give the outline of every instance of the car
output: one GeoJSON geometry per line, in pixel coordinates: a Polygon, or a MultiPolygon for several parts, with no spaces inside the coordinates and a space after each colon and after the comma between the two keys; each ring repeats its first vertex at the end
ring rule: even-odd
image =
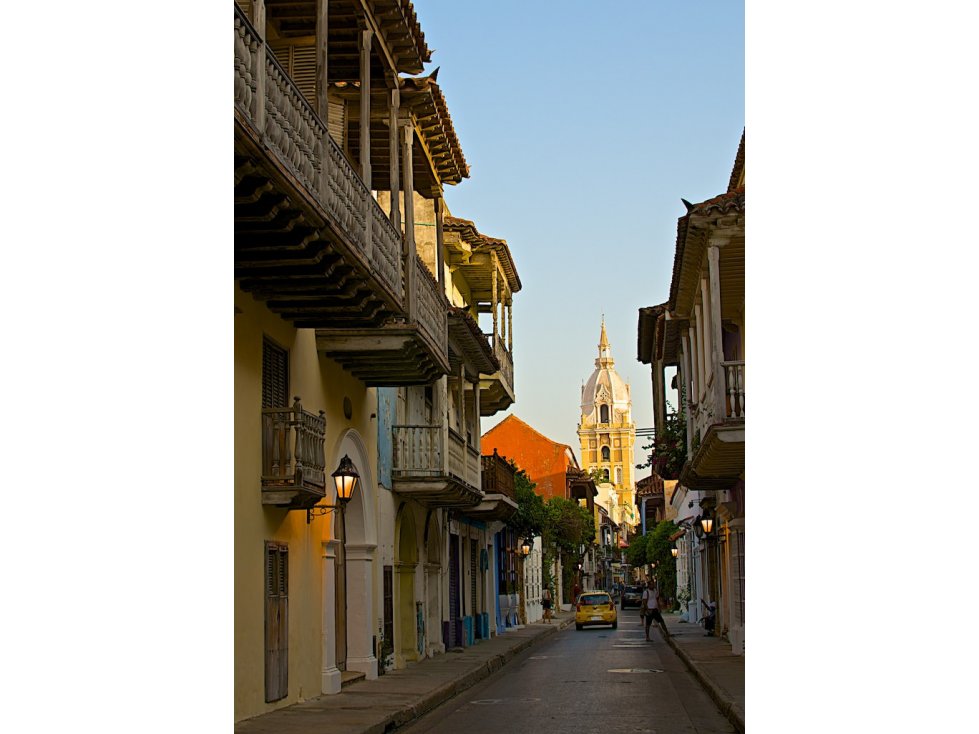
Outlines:
{"type": "Polygon", "coordinates": [[[576,630],[582,630],[585,626],[610,624],[613,629],[617,629],[617,615],[614,602],[610,595],[604,591],[587,591],[580,594],[576,603],[575,622],[576,630]]]}
{"type": "Polygon", "coordinates": [[[621,598],[621,608],[624,609],[628,606],[634,606],[637,608],[641,607],[642,587],[635,585],[625,586],[621,598]]]}

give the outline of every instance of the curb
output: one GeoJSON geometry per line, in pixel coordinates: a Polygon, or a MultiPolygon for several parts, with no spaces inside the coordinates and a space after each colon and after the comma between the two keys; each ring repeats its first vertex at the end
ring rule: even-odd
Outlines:
{"type": "Polygon", "coordinates": [[[534,637],[523,640],[513,647],[495,655],[455,681],[440,688],[425,696],[420,700],[391,715],[382,721],[364,730],[365,734],[386,734],[406,725],[419,718],[483,680],[499,670],[517,655],[538,642],[570,626],[574,620],[573,616],[567,620],[554,624],[547,630],[534,637]]]}
{"type": "Polygon", "coordinates": [[[741,734],[745,734],[744,712],[741,708],[726,698],[723,691],[719,688],[701,671],[699,667],[689,656],[673,639],[671,635],[666,637],[667,642],[702,686],[717,706],[722,714],[730,721],[741,734]]]}

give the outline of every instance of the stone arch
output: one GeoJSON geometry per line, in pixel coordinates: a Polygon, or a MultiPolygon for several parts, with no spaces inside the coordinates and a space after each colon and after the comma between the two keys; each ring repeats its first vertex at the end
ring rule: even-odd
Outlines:
{"type": "Polygon", "coordinates": [[[425,550],[425,641],[424,648],[428,655],[444,652],[445,648],[442,636],[442,602],[443,588],[442,579],[443,535],[441,531],[439,511],[429,510],[426,517],[424,535],[425,550]]]}

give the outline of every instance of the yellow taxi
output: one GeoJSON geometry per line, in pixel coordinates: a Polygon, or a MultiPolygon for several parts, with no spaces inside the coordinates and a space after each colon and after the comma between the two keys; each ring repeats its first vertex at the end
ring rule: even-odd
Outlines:
{"type": "Polygon", "coordinates": [[[580,594],[576,603],[575,623],[576,629],[580,630],[586,625],[601,625],[610,624],[613,629],[617,629],[617,615],[614,602],[608,593],[603,591],[587,591],[580,594]]]}

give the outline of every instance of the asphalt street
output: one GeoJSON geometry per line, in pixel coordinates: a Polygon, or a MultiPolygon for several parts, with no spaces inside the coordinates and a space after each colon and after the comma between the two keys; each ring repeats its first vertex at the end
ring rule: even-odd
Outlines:
{"type": "Polygon", "coordinates": [[[498,734],[503,721],[508,730],[538,732],[654,733],[659,734],[736,732],[656,629],[651,631],[652,642],[646,642],[636,610],[620,611],[618,629],[590,627],[577,632],[572,626],[525,651],[499,671],[398,732],[419,734],[423,732],[481,734],[498,734]]]}

